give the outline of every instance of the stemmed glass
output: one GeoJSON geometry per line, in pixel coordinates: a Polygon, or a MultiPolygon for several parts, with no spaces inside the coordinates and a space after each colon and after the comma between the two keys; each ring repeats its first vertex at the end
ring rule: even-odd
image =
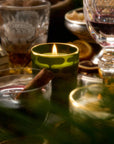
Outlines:
{"type": "Polygon", "coordinates": [[[110,74],[114,76],[114,0],[83,0],[84,10],[84,14],[87,26],[88,29],[91,35],[95,40],[102,48],[98,55],[93,58],[92,61],[94,64],[98,64],[99,69],[101,69],[101,71],[105,73],[104,75],[110,74]]]}
{"type": "MultiPolygon", "coordinates": [[[[103,49],[110,48],[111,50],[114,46],[114,0],[83,0],[84,8],[84,13],[87,26],[88,29],[90,33],[97,43],[101,45],[102,49],[98,56],[101,56],[102,52],[103,54],[103,49]]],[[[97,65],[99,57],[95,57],[97,58],[94,58],[93,63],[96,63],[97,65]]]]}

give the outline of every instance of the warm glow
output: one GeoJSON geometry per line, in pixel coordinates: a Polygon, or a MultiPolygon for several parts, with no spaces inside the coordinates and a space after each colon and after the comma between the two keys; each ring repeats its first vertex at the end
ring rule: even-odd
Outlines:
{"type": "Polygon", "coordinates": [[[55,44],[54,44],[52,48],[52,53],[55,55],[57,55],[57,48],[55,44]]]}
{"type": "Polygon", "coordinates": [[[102,95],[100,94],[98,94],[97,99],[100,100],[102,99],[102,95]]]}
{"type": "Polygon", "coordinates": [[[80,107],[80,106],[77,102],[73,101],[72,103],[74,107],[80,107]]]}
{"type": "Polygon", "coordinates": [[[76,107],[80,107],[80,105],[74,100],[72,96],[70,96],[70,101],[72,105],[72,106],[76,107]]]}

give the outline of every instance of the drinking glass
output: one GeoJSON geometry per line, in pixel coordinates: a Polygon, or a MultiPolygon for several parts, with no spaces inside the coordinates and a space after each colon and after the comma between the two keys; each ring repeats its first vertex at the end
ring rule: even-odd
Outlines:
{"type": "MultiPolygon", "coordinates": [[[[102,48],[98,55],[94,57],[92,61],[93,61],[94,64],[98,64],[98,62],[100,58],[104,53],[108,55],[112,55],[114,55],[114,54],[113,50],[114,46],[114,0],[83,0],[84,10],[85,19],[87,24],[88,29],[90,33],[95,40],[102,48]],[[108,54],[107,53],[107,48],[108,50],[108,54]]],[[[106,56],[104,61],[107,61],[109,61],[109,59],[107,60],[107,58],[106,56]]],[[[110,62],[112,62],[112,59],[111,60],[110,58],[110,62]]],[[[113,56],[113,60],[114,58],[114,56],[113,56]]]]}
{"type": "Polygon", "coordinates": [[[14,0],[16,1],[10,0],[5,0],[7,1],[2,1],[0,4],[0,29],[1,43],[2,47],[6,50],[9,56],[9,61],[10,67],[14,67],[13,68],[17,67],[21,67],[25,66],[29,63],[31,59],[30,55],[31,51],[30,47],[36,44],[43,43],[47,42],[48,34],[49,19],[50,11],[50,2],[49,2],[45,0],[33,0],[29,1],[25,0],[14,0]]]}
{"type": "Polygon", "coordinates": [[[105,144],[103,143],[113,144],[114,142],[113,133],[114,135],[114,103],[113,99],[114,93],[113,88],[114,90],[114,86],[108,86],[100,84],[93,84],[86,86],[77,88],[72,91],[71,92],[69,96],[69,109],[71,116],[72,122],[71,127],[71,131],[74,137],[77,144],[83,144],[81,143],[88,144],[105,144]]]}
{"type": "Polygon", "coordinates": [[[7,140],[12,138],[23,137],[28,136],[36,136],[42,127],[45,123],[47,118],[50,106],[51,88],[51,80],[45,84],[41,84],[43,85],[39,87],[37,85],[33,85],[29,88],[25,90],[25,86],[31,83],[32,79],[33,80],[37,73],[41,72],[37,69],[25,68],[18,69],[20,68],[16,68],[15,70],[10,69],[0,70],[0,141],[7,140]],[[22,93],[21,94],[21,95],[18,94],[22,93]]]}

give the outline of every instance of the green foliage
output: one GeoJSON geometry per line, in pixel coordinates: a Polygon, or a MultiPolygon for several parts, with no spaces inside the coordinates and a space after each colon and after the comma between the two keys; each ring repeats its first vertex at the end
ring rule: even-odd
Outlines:
{"type": "MultiPolygon", "coordinates": [[[[104,88],[101,92],[102,99],[101,99],[99,104],[102,109],[111,108],[108,112],[112,113],[112,117],[108,119],[96,117],[87,111],[83,111],[79,109],[77,109],[77,111],[75,115],[71,115],[69,112],[68,106],[64,102],[68,100],[67,96],[69,91],[67,85],[66,86],[66,90],[61,91],[60,89],[53,95],[51,100],[48,112],[48,118],[46,114],[46,120],[42,119],[42,123],[38,116],[35,116],[32,112],[32,108],[31,111],[27,111],[27,109],[4,109],[0,108],[0,141],[13,139],[14,138],[18,138],[17,143],[16,140],[14,144],[18,144],[18,142],[22,140],[24,144],[40,144],[38,140],[42,141],[39,138],[39,135],[45,139],[50,142],[45,144],[98,144],[102,144],[106,143],[109,144],[113,144],[114,142],[113,136],[114,132],[114,118],[113,114],[114,112],[113,91],[111,93],[111,88],[107,87],[104,88]],[[65,91],[66,93],[66,99],[64,96],[65,91]],[[21,140],[23,136],[25,139],[21,140]],[[55,95],[57,98],[59,99],[55,99],[55,95]]],[[[39,114],[39,116],[46,112],[46,111],[48,107],[46,102],[42,103],[42,99],[40,98],[41,101],[36,102],[42,107],[40,108],[38,113],[37,108],[38,108],[37,105],[31,105],[36,114],[39,114]]],[[[63,88],[64,86],[61,85],[63,88]]]]}

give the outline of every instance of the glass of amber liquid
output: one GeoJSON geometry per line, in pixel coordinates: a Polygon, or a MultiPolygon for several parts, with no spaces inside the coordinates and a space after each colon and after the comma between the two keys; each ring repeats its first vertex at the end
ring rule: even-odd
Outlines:
{"type": "Polygon", "coordinates": [[[1,43],[2,47],[6,50],[9,56],[9,61],[10,67],[14,67],[12,68],[19,67],[23,67],[27,65],[30,61],[31,46],[32,46],[39,43],[43,43],[47,42],[47,40],[48,34],[47,36],[48,30],[49,19],[50,9],[50,2],[46,2],[45,0],[41,1],[43,0],[37,1],[39,0],[33,0],[29,2],[25,1],[16,1],[15,3],[10,1],[2,2],[0,4],[0,25],[1,43]]]}

